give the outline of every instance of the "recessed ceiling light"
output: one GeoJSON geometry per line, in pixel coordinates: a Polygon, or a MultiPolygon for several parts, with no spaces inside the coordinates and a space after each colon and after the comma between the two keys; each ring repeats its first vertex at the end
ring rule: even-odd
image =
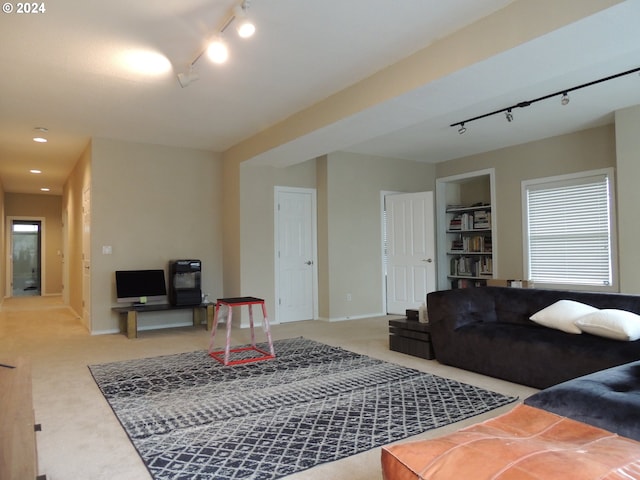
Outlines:
{"type": "Polygon", "coordinates": [[[50,188],[44,187],[40,189],[41,191],[45,192],[49,192],[50,190],[50,188]]]}
{"type": "Polygon", "coordinates": [[[38,174],[42,173],[42,171],[37,169],[32,169],[31,168],[30,173],[34,174],[38,174]]]}
{"type": "Polygon", "coordinates": [[[33,140],[34,142],[41,143],[46,143],[48,140],[46,138],[40,137],[34,137],[33,140]]]}

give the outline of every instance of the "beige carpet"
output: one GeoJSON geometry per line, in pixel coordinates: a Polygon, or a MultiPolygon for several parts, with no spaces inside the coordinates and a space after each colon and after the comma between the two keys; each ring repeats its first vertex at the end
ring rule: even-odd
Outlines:
{"type": "MultiPolygon", "coordinates": [[[[64,306],[59,297],[27,297],[6,299],[0,309],[0,351],[3,356],[22,355],[31,358],[33,366],[33,390],[36,421],[44,430],[37,435],[40,473],[46,474],[48,480],[147,480],[151,477],[91,377],[86,365],[206,349],[210,332],[190,327],[142,332],[137,340],[129,340],[123,335],[89,336],[73,311],[64,306]]],[[[429,361],[390,351],[387,338],[387,317],[331,323],[319,321],[298,322],[272,326],[273,337],[278,339],[302,336],[392,362],[476,385],[508,395],[515,395],[524,398],[537,390],[440,365],[437,361],[429,361]]],[[[382,478],[380,467],[380,448],[292,475],[288,479],[320,479],[378,480],[382,478]]],[[[414,438],[431,438],[507,411],[514,406],[510,405],[472,419],[428,432],[414,438]]],[[[233,329],[233,344],[250,343],[248,329],[233,329]]]]}

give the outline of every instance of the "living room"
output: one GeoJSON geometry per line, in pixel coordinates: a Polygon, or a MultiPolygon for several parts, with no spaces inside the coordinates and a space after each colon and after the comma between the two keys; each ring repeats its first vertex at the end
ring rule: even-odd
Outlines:
{"type": "MultiPolygon", "coordinates": [[[[269,127],[220,150],[149,142],[144,135],[116,139],[108,133],[85,136],[81,149],[61,183],[60,191],[50,195],[17,192],[5,176],[0,187],[0,210],[3,219],[11,216],[46,217],[49,228],[59,224],[59,235],[47,235],[49,260],[56,279],[46,279],[45,296],[60,296],[76,317],[64,316],[60,323],[73,332],[71,344],[82,341],[106,350],[121,340],[119,333],[119,316],[111,310],[116,305],[114,273],[118,269],[165,268],[171,258],[199,258],[203,265],[202,290],[212,298],[249,294],[264,298],[270,311],[276,311],[274,187],[313,188],[318,198],[318,317],[325,325],[300,328],[335,328],[335,335],[323,332],[318,338],[335,340],[341,334],[365,354],[373,343],[379,356],[386,338],[385,322],[371,320],[371,336],[358,340],[355,326],[367,328],[366,320],[385,315],[383,288],[381,191],[414,192],[434,190],[438,178],[491,168],[495,170],[498,250],[495,261],[500,278],[524,278],[521,185],[524,180],[611,167],[615,169],[617,232],[617,291],[640,294],[640,281],[636,275],[640,254],[636,249],[638,192],[634,182],[640,173],[638,127],[640,120],[640,101],[612,112],[598,124],[567,131],[560,129],[531,140],[516,123],[536,108],[538,123],[544,123],[545,115],[561,117],[559,100],[518,112],[513,126],[500,117],[496,148],[465,152],[442,161],[418,161],[391,154],[377,144],[379,154],[366,153],[369,147],[357,148],[364,127],[340,133],[345,124],[361,122],[365,127],[379,104],[399,93],[410,91],[423,81],[437,83],[451,72],[424,72],[419,67],[425,59],[442,61],[444,70],[459,61],[469,68],[477,60],[461,44],[477,31],[444,40],[433,49],[333,95],[269,127]],[[42,213],[43,197],[57,206],[53,213],[42,213]],[[337,320],[352,319],[354,327],[337,326],[337,320]],[[444,48],[450,48],[446,61],[441,60],[444,48]]],[[[558,16],[557,22],[531,22],[532,32],[505,32],[495,48],[501,53],[531,39],[618,3],[568,2],[534,18],[558,16]]],[[[463,144],[474,130],[483,133],[483,120],[467,124],[468,134],[460,135],[449,124],[529,97],[515,89],[507,103],[472,102],[473,88],[462,99],[471,103],[469,109],[451,108],[455,115],[434,115],[431,119],[451,142],[463,144]]],[[[152,332],[130,351],[142,354],[142,345],[154,344],[146,355],[204,346],[204,332],[190,334],[178,329],[184,340],[174,343],[172,330],[152,332]]],[[[144,329],[190,323],[187,311],[150,315],[142,321],[144,329]]],[[[537,96],[594,79],[590,77],[557,85],[543,82],[537,96]]],[[[530,390],[497,382],[504,392],[524,397],[530,390]]],[[[510,6],[520,15],[531,14],[532,2],[522,1],[510,6]]],[[[0,265],[0,289],[8,291],[7,265],[0,265]]],[[[480,27],[499,30],[510,23],[499,18],[480,27]]],[[[3,221],[0,243],[3,252],[8,252],[7,227],[3,221]]],[[[590,97],[587,89],[573,95],[571,107],[590,97]]],[[[384,140],[383,118],[369,124],[384,140]]],[[[495,389],[494,381],[471,375],[472,381],[495,389]]],[[[282,335],[296,336],[295,325],[282,325],[282,335]]],[[[46,395],[44,382],[36,390],[41,405],[46,395]]],[[[238,342],[246,339],[246,332],[236,332],[238,342]]],[[[404,118],[390,130],[406,126],[404,118]]],[[[46,339],[38,337],[36,345],[46,345],[46,339]]],[[[461,374],[445,368],[437,373],[461,374]]],[[[3,161],[11,155],[0,150],[3,161]]],[[[637,81],[637,74],[623,81],[637,81]]],[[[120,354],[127,347],[118,344],[120,354]]]]}
{"type": "MultiPolygon", "coordinates": [[[[500,36],[501,48],[507,48],[586,16],[586,28],[592,29],[602,24],[592,13],[604,5],[554,5],[555,18],[552,22],[529,2],[515,2],[494,17],[490,16],[300,113],[220,153],[204,149],[152,144],[139,138],[116,140],[103,135],[86,138],[60,189],[61,211],[67,239],[54,247],[50,262],[66,261],[61,280],[47,292],[61,293],[92,333],[108,333],[118,329],[118,316],[110,311],[115,299],[113,273],[117,269],[163,267],[172,258],[196,257],[203,261],[203,290],[211,298],[252,292],[275,306],[273,226],[273,186],[317,188],[319,203],[318,259],[318,317],[331,320],[385,313],[382,284],[380,191],[433,191],[436,178],[488,168],[496,168],[499,255],[496,270],[502,278],[522,278],[520,181],[603,167],[617,168],[616,189],[619,255],[626,260],[619,264],[620,291],[633,292],[639,289],[634,273],[636,262],[633,225],[636,199],[633,185],[636,145],[633,132],[637,114],[633,107],[611,113],[588,129],[556,129],[544,134],[546,139],[527,141],[524,133],[535,125],[568,122],[563,115],[579,101],[588,102],[588,89],[572,92],[575,100],[560,111],[551,99],[521,112],[512,124],[487,118],[467,126],[479,131],[476,138],[444,129],[446,141],[460,153],[447,161],[418,162],[390,154],[378,140],[374,145],[379,154],[363,153],[372,147],[349,147],[361,133],[344,129],[345,115],[352,115],[350,122],[367,121],[382,134],[377,112],[356,103],[365,95],[370,105],[423,82],[461,67],[442,63],[437,71],[413,71],[412,85],[405,85],[412,68],[431,58],[437,58],[444,47],[471,62],[492,53],[482,50],[473,52],[457,42],[494,30],[496,22],[508,22],[534,15],[536,21],[532,32],[513,32],[511,37],[500,36]],[[487,124],[498,132],[492,136],[493,153],[464,154],[483,136],[487,124]],[[86,234],[82,216],[83,194],[90,196],[90,238],[86,234]],[[86,287],[83,262],[88,256],[91,262],[90,289],[86,287]],[[291,128],[307,117],[303,130],[291,128]],[[337,131],[353,137],[334,139],[337,131]],[[352,266],[342,261],[347,250],[352,266]],[[387,82],[386,89],[379,89],[380,80],[387,82]]],[[[633,2],[623,2],[604,10],[625,39],[624,17],[633,2]]],[[[609,47],[621,37],[591,39],[604,45],[592,58],[602,61],[610,56],[609,47]]],[[[620,57],[627,62],[633,51],[634,44],[621,46],[620,57]]],[[[610,97],[622,85],[609,82],[600,85],[610,97]]],[[[9,196],[15,193],[6,174],[2,186],[9,196]]],[[[7,274],[5,263],[0,280],[6,292],[7,274]]],[[[469,86],[465,96],[474,95],[482,86],[469,86]]],[[[393,128],[415,121],[396,118],[393,128]]],[[[624,78],[625,91],[635,75],[624,78]]],[[[449,118],[453,121],[464,119],[461,112],[449,118]]],[[[3,248],[7,249],[6,234],[2,235],[3,248]]],[[[550,90],[571,86],[555,84],[550,90]]],[[[483,112],[477,107],[470,112],[483,112]]]]}

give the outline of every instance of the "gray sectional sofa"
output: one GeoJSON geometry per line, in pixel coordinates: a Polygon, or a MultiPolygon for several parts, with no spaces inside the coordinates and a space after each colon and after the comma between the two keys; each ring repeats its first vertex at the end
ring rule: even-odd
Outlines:
{"type": "Polygon", "coordinates": [[[603,370],[550,387],[535,394],[524,400],[525,404],[585,423],[640,441],[640,360],[608,369],[603,370]]]}
{"type": "Polygon", "coordinates": [[[530,320],[530,316],[560,300],[573,300],[601,309],[620,309],[640,314],[640,296],[619,294],[498,287],[477,288],[437,291],[427,294],[427,305],[433,346],[437,360],[445,364],[541,389],[581,376],[640,359],[640,341],[620,341],[585,333],[573,334],[539,325],[530,320]]]}

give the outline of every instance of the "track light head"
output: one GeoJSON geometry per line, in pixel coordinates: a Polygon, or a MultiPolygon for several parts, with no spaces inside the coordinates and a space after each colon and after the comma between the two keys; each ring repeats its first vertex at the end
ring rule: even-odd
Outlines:
{"type": "Polygon", "coordinates": [[[181,87],[184,88],[188,86],[193,82],[199,79],[199,75],[194,71],[191,65],[186,73],[180,73],[177,75],[178,81],[181,87]]]}
{"type": "Polygon", "coordinates": [[[255,25],[248,17],[247,12],[249,8],[250,4],[249,0],[244,0],[241,4],[237,5],[234,11],[234,16],[237,23],[236,28],[238,35],[242,38],[248,38],[254,35],[256,29],[255,25]]]}
{"type": "Polygon", "coordinates": [[[561,103],[563,106],[569,104],[570,100],[570,97],[569,97],[567,92],[563,92],[561,99],[561,103]]]}
{"type": "Polygon", "coordinates": [[[460,135],[464,134],[467,130],[463,123],[461,123],[459,127],[458,132],[460,135]]]}
{"type": "Polygon", "coordinates": [[[226,44],[221,37],[216,37],[209,45],[206,51],[208,56],[211,61],[218,64],[222,64],[226,62],[229,56],[229,52],[226,44]]]}
{"type": "Polygon", "coordinates": [[[511,109],[508,109],[505,115],[508,122],[512,122],[514,119],[511,109]]]}

